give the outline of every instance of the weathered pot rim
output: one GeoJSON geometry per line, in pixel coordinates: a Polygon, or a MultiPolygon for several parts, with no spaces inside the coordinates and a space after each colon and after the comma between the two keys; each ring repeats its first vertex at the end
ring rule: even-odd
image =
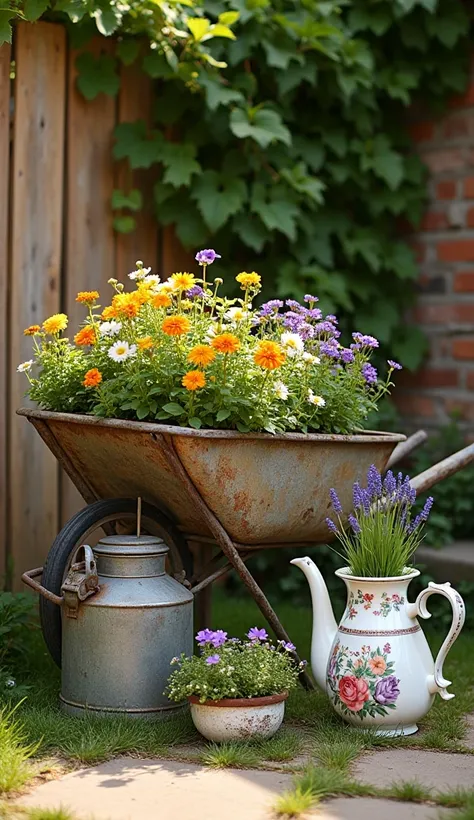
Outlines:
{"type": "Polygon", "coordinates": [[[201,703],[198,697],[193,695],[188,696],[188,701],[192,704],[209,707],[226,707],[230,708],[255,707],[271,705],[285,701],[288,697],[288,691],[281,693],[262,697],[248,698],[226,698],[214,701],[208,700],[201,703]]]}
{"type": "Polygon", "coordinates": [[[353,575],[348,567],[343,567],[335,571],[335,575],[343,580],[354,581],[383,583],[396,582],[410,580],[420,575],[420,571],[415,568],[410,568],[410,571],[402,575],[394,576],[373,577],[371,576],[359,576],[353,575]]]}

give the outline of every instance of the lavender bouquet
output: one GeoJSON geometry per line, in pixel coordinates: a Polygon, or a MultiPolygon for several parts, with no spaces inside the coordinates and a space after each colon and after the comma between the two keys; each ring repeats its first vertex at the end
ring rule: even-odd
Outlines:
{"type": "Polygon", "coordinates": [[[389,470],[384,479],[373,464],[368,471],[366,489],[357,482],[353,485],[353,501],[354,513],[348,516],[349,528],[345,531],[341,518],[344,511],[335,489],[330,490],[331,503],[338,523],[329,518],[325,519],[328,527],[338,538],[342,548],[342,556],[347,562],[352,575],[366,577],[390,577],[402,575],[406,572],[411,558],[423,539],[423,527],[429,516],[433,503],[432,496],[427,499],[420,513],[413,515],[413,510],[416,500],[416,491],[411,487],[409,477],[399,473],[397,477],[389,470]]]}

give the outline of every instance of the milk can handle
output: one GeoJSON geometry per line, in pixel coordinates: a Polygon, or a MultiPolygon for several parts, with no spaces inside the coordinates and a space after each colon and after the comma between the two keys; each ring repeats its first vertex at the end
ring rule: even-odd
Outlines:
{"type": "MultiPolygon", "coordinates": [[[[28,571],[22,574],[21,579],[24,583],[40,594],[44,597],[57,605],[62,606],[64,602],[64,595],[59,596],[47,589],[34,579],[43,574],[43,567],[39,567],[28,571]]],[[[96,566],[93,552],[89,545],[82,545],[76,549],[71,562],[71,569],[78,569],[77,557],[82,549],[84,552],[84,562],[86,578],[96,577],[96,566]]]]}
{"type": "Polygon", "coordinates": [[[440,649],[436,658],[434,668],[434,674],[428,677],[428,690],[433,694],[438,693],[444,701],[452,699],[455,695],[446,690],[453,683],[443,677],[443,665],[448,653],[461,631],[465,620],[465,607],[463,599],[457,591],[451,587],[451,583],[438,584],[430,581],[428,587],[419,594],[415,602],[407,605],[407,614],[413,619],[419,616],[425,619],[430,618],[431,614],[427,609],[427,601],[431,595],[438,593],[447,598],[451,603],[453,615],[449,632],[440,649]]]}

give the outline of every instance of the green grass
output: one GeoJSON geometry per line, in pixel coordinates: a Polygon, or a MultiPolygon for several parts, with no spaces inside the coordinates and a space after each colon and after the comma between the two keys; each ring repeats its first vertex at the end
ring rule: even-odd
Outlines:
{"type": "Polygon", "coordinates": [[[12,708],[5,706],[0,709],[0,796],[19,789],[34,776],[34,771],[29,760],[37,750],[38,744],[34,742],[28,742],[27,734],[16,714],[21,706],[21,701],[17,706],[12,708]]]}
{"type": "Polygon", "coordinates": [[[285,792],[276,800],[273,807],[275,814],[279,817],[297,818],[309,809],[313,807],[317,799],[310,790],[304,791],[299,787],[285,792]]]}
{"type": "Polygon", "coordinates": [[[26,808],[11,804],[4,803],[0,805],[0,820],[78,820],[76,816],[66,808],[60,807],[57,809],[31,808],[26,808]]]}
{"type": "Polygon", "coordinates": [[[390,787],[386,793],[386,795],[400,800],[412,802],[423,802],[431,799],[431,791],[427,789],[418,780],[411,780],[409,781],[400,781],[396,782],[390,787]]]}
{"type": "Polygon", "coordinates": [[[236,741],[228,741],[230,742],[214,743],[208,744],[201,754],[200,759],[203,763],[213,768],[226,768],[230,767],[243,769],[248,768],[252,768],[258,765],[261,759],[255,746],[249,743],[236,741]]]}

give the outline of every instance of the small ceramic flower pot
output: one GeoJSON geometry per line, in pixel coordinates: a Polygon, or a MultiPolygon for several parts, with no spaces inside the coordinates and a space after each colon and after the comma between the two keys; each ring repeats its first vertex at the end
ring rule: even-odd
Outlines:
{"type": "Polygon", "coordinates": [[[192,719],[197,730],[207,739],[215,742],[250,739],[254,737],[268,738],[275,734],[282,724],[288,692],[264,697],[241,699],[224,699],[216,701],[208,700],[201,704],[198,698],[193,696],[189,697],[192,719]]]}

